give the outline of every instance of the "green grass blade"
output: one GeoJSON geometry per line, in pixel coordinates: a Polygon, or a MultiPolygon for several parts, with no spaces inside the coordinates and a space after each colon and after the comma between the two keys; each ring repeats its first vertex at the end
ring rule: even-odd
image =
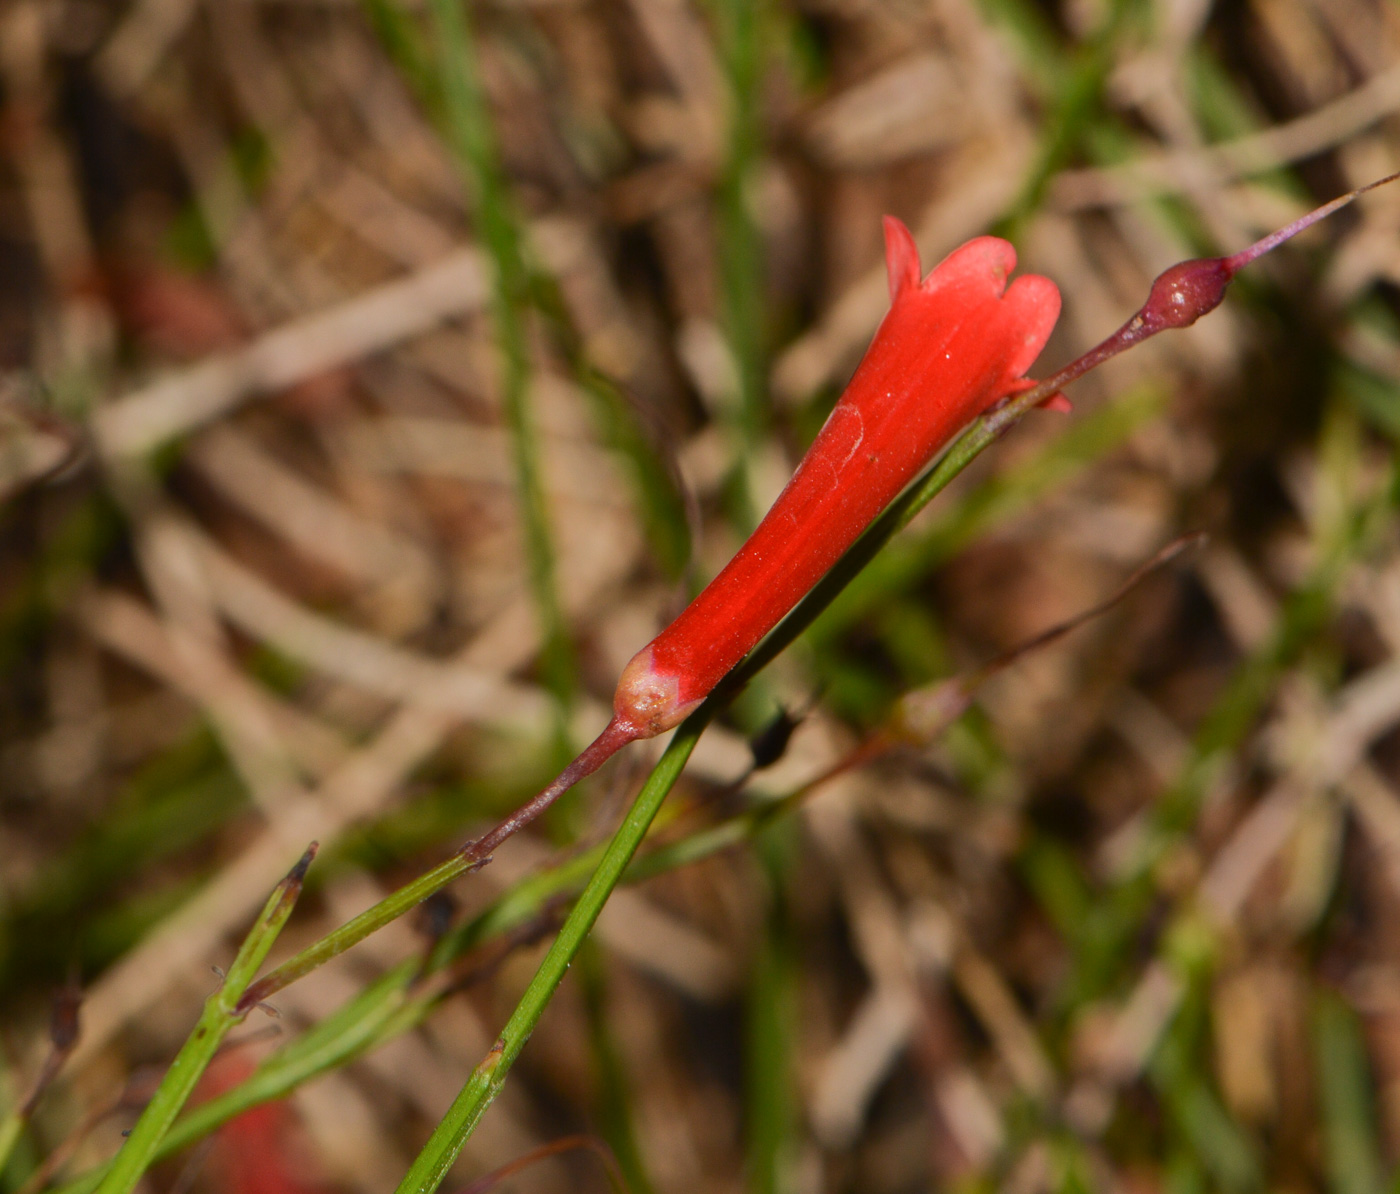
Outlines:
{"type": "Polygon", "coordinates": [[[448,133],[475,207],[479,232],[494,262],[493,312],[503,359],[502,395],[505,419],[510,432],[525,541],[531,591],[544,630],[541,663],[547,686],[566,705],[574,690],[574,663],[557,591],[554,551],[542,481],[538,437],[529,400],[530,359],[525,320],[532,302],[530,276],[481,81],[477,42],[463,0],[433,0],[431,10],[439,79],[448,133]]]}
{"type": "Polygon", "coordinates": [[[1328,1187],[1334,1194],[1380,1194],[1386,1187],[1377,1130],[1372,1081],[1367,1060],[1365,1042],[1356,1015],[1340,997],[1324,990],[1318,994],[1313,1011],[1313,1035],[1328,1187]]]}
{"type": "Polygon", "coordinates": [[[628,1194],[653,1194],[654,1188],[643,1162],[636,1131],[631,1085],[620,1049],[608,1021],[607,1010],[608,977],[604,960],[597,946],[586,941],[578,955],[576,972],[581,987],[598,1090],[596,1104],[600,1135],[612,1151],[622,1172],[628,1194]]]}
{"type": "Polygon", "coordinates": [[[180,1051],[99,1186],[98,1194],[126,1194],[134,1188],[154,1159],[158,1148],[230,1029],[247,1014],[238,1010],[239,1001],[291,914],[316,849],[314,844],[272,893],[241,946],[220,988],[207,1000],[200,1020],[180,1051]]]}
{"type": "Polygon", "coordinates": [[[765,342],[764,255],[760,235],[751,211],[751,199],[763,141],[760,88],[764,54],[761,33],[766,7],[761,0],[717,0],[715,7],[724,67],[729,85],[729,116],[727,152],[718,192],[719,256],[726,334],[734,356],[738,382],[737,409],[734,413],[741,469],[740,521],[748,531],[756,523],[759,512],[753,508],[753,488],[748,473],[755,451],[765,435],[769,420],[767,393],[767,346],[765,342]]]}
{"type": "Polygon", "coordinates": [[[490,1053],[477,1067],[398,1187],[399,1194],[427,1194],[438,1187],[475,1127],[504,1084],[509,1071],[611,893],[625,871],[671,787],[675,784],[713,710],[708,703],[678,729],[635,801],[490,1053]]]}
{"type": "Polygon", "coordinates": [[[750,1194],[779,1194],[790,1187],[796,1152],[797,1106],[794,1067],[796,976],[791,953],[789,922],[783,898],[783,883],[787,869],[784,845],[771,831],[756,840],[770,899],[763,929],[756,944],[747,990],[745,1101],[747,1132],[746,1155],[747,1181],[750,1194]]]}
{"type": "Polygon", "coordinates": [[[386,898],[306,948],[250,987],[244,996],[243,1011],[261,1002],[416,907],[429,897],[472,868],[459,852],[421,876],[393,892],[386,898]]]}

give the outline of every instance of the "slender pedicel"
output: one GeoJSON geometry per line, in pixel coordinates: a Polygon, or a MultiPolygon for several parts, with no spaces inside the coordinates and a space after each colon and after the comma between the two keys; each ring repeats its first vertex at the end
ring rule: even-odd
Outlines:
{"type": "Polygon", "coordinates": [[[1061,305],[1057,288],[1043,276],[1027,275],[1006,286],[1015,262],[1014,247],[999,238],[979,237],[960,247],[922,280],[914,239],[899,220],[885,217],[886,256],[892,304],[860,366],[792,478],[754,533],[700,595],[625,667],[614,698],[614,716],[603,732],[549,786],[480,839],[463,847],[462,857],[477,863],[623,746],[677,726],[835,563],[866,527],[964,426],[1008,397],[989,417],[994,430],[1006,429],[1032,406],[1067,407],[1060,389],[1112,357],[1162,331],[1189,326],[1220,304],[1234,275],[1247,264],[1364,193],[1400,177],[1399,172],[1342,195],[1234,255],[1181,262],[1158,276],[1140,310],[1112,335],[1043,382],[1023,378],[1050,335],[1061,305]]]}
{"type": "Polygon", "coordinates": [[[1331,215],[1365,193],[1400,178],[1400,171],[1372,182],[1332,200],[1231,256],[1188,260],[1168,268],[1154,280],[1147,300],[1136,314],[1108,338],[1035,387],[1035,394],[1058,390],[1114,356],[1164,330],[1188,327],[1221,304],[1229,284],[1239,270],[1325,217],[1331,215]]]}

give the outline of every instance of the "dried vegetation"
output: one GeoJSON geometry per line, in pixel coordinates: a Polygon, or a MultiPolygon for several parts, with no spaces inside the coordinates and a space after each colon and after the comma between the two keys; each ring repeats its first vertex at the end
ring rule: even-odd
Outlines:
{"type": "MultiPolygon", "coordinates": [[[[1400,163],[1400,12],[1384,0],[977,2],[973,0],[513,0],[471,5],[476,51],[503,173],[492,184],[444,95],[431,13],[381,0],[12,0],[0,10],[0,386],[0,827],[0,996],[12,1102],[42,1073],[50,993],[81,987],[81,1035],[10,1159],[6,1189],[70,1180],[111,1155],[268,891],[312,838],[324,849],[279,951],[311,942],[380,898],[529,794],[599,725],[616,673],[775,493],[885,310],[879,215],[904,217],[931,261],[974,233],[999,229],[1066,297],[1048,368],[1115,328],[1170,262],[1229,249],[1400,163]],[[553,290],[511,311],[515,350],[503,353],[492,210],[553,290]]],[[[577,1131],[608,1140],[635,1194],[712,1190],[1265,1190],[1381,1191],[1400,1156],[1400,289],[1400,193],[1380,192],[1243,277],[1230,304],[1188,332],[1154,341],[1078,385],[1073,417],[1037,416],[975,465],[701,743],[663,832],[675,842],[796,788],[886,719],[896,695],[985,659],[1093,603],[1174,535],[1203,528],[1212,539],[1093,624],[997,676],[950,735],[834,780],[748,842],[619,892],[457,1169],[462,1181],[577,1131]],[[781,762],[745,783],[746,742],[779,707],[809,709],[781,762]]],[[[275,997],[277,1034],[250,1018],[222,1083],[388,982],[411,1012],[290,1095],[289,1111],[222,1152],[191,1148],[152,1171],[150,1189],[271,1190],[236,1153],[264,1148],[300,1186],[382,1192],[397,1180],[513,1006],[559,913],[548,899],[500,932],[471,918],[559,854],[607,835],[646,767],[636,747],[424,917],[397,923],[275,997]],[[415,987],[412,964],[451,923],[478,925],[460,958],[415,987]]],[[[520,1189],[604,1188],[597,1163],[571,1155],[510,1179],[520,1189]]]]}

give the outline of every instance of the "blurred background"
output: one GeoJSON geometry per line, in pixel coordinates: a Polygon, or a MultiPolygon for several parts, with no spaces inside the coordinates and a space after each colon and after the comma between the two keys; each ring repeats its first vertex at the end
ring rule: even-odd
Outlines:
{"type": "MultiPolygon", "coordinates": [[[[1400,168],[1400,11],[1384,0],[511,0],[455,6],[382,0],[8,0],[0,18],[0,1044],[10,1111],[42,1073],[52,997],[81,1001],[81,1034],[0,1177],[8,1191],[64,1184],[113,1153],[268,891],[312,838],[323,850],[276,958],[329,932],[528,797],[602,725],[618,671],[740,543],[810,441],[886,308],[880,215],[908,221],[930,266],[967,237],[995,230],[1062,289],[1065,312],[1038,371],[1062,365],[1129,317],[1159,270],[1185,257],[1233,251],[1335,194],[1400,168]]],[[[962,476],[707,735],[662,818],[673,845],[729,826],[731,847],[618,892],[450,1181],[461,1183],[572,1133],[607,1142],[633,1191],[1385,1191],[1400,1153],[1400,191],[1381,190],[1248,270],[1216,314],[1119,359],[1072,388],[1073,415],[1036,414],[962,476]],[[1086,627],[1001,672],[939,741],[890,753],[762,817],[888,720],[898,695],[971,668],[1101,599],[1166,542],[1194,529],[1211,536],[1086,627]],[[781,760],[749,778],[750,740],[786,708],[799,723],[781,760]]],[[[164,1161],[147,1181],[157,1191],[389,1190],[515,1005],[562,908],[539,868],[609,834],[657,752],[636,745],[444,898],[281,993],[242,1027],[201,1099],[321,1028],[329,1060],[279,1089],[287,1097],[164,1161]],[[420,958],[447,932],[452,961],[415,983],[420,958]]],[[[608,1187],[587,1153],[545,1160],[504,1184],[540,1192],[608,1187]]]]}

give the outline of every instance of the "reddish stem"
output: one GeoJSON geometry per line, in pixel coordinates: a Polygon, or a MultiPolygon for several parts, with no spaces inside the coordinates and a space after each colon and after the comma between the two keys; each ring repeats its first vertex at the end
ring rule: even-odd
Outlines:
{"type": "Polygon", "coordinates": [[[1134,316],[1109,337],[1020,398],[1016,407],[1023,410],[1042,401],[1110,358],[1164,330],[1187,327],[1222,303],[1230,281],[1240,269],[1365,193],[1400,178],[1400,171],[1358,188],[1319,207],[1237,253],[1223,257],[1189,260],[1168,268],[1153,283],[1147,300],[1134,316]]]}
{"type": "Polygon", "coordinates": [[[1224,259],[1232,274],[1303,230],[1350,203],[1361,195],[1394,181],[1400,177],[1400,171],[1388,176],[1372,181],[1313,210],[1287,226],[1268,235],[1247,248],[1224,259]]]}
{"type": "Polygon", "coordinates": [[[579,754],[548,786],[481,837],[463,846],[460,852],[463,859],[478,867],[490,860],[491,853],[509,837],[535,820],[571,787],[600,768],[618,750],[641,737],[636,728],[615,716],[596,739],[579,754]]]}

